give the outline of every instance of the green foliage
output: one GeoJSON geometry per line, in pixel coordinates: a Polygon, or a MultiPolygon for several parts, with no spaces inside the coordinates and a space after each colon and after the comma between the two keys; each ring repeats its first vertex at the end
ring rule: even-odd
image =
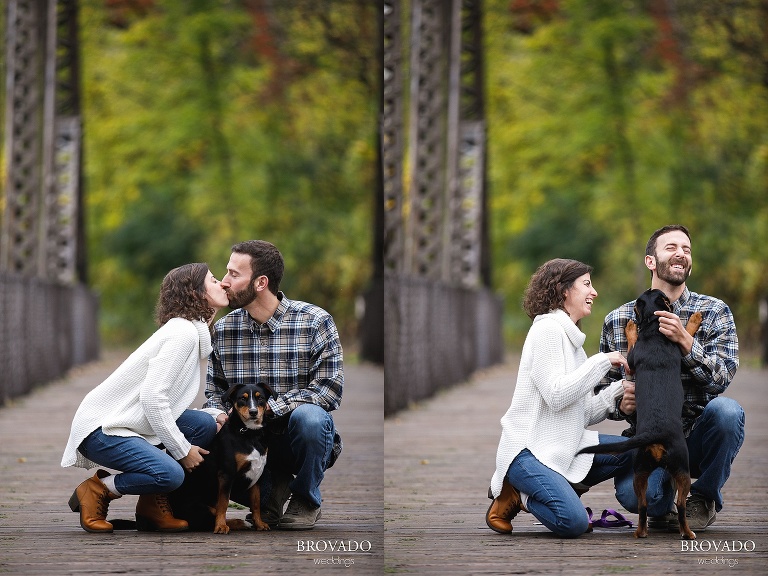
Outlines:
{"type": "Polygon", "coordinates": [[[290,298],[311,301],[331,311],[345,336],[355,335],[354,300],[365,288],[370,275],[375,167],[377,93],[373,31],[359,22],[376,23],[375,2],[310,3],[294,0],[257,7],[247,3],[212,0],[163,0],[132,11],[128,2],[115,9],[98,0],[84,0],[80,5],[84,100],[87,218],[91,284],[102,295],[102,329],[108,343],[128,343],[145,337],[152,328],[152,311],[162,276],[171,268],[190,261],[207,261],[216,276],[223,276],[232,243],[256,237],[276,243],[286,259],[286,276],[282,287],[290,298]]]}
{"type": "Polygon", "coordinates": [[[636,0],[613,1],[567,0],[555,3],[511,3],[506,0],[485,1],[486,57],[494,282],[507,301],[509,337],[520,342],[530,324],[520,308],[521,293],[534,269],[550,257],[574,257],[595,266],[593,278],[600,296],[594,314],[585,323],[591,349],[596,349],[603,314],[649,287],[649,275],[643,264],[644,246],[652,231],[665,224],[680,223],[689,227],[693,237],[694,273],[689,282],[691,289],[719,297],[733,307],[743,349],[758,336],[757,309],[759,299],[768,296],[768,243],[768,78],[764,20],[757,2],[690,0],[666,5],[676,13],[652,13],[650,4],[636,0]]]}

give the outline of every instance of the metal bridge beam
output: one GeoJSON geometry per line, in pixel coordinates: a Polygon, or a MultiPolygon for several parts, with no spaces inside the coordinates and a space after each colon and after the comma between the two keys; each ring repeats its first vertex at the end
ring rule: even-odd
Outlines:
{"type": "Polygon", "coordinates": [[[384,0],[384,108],[382,122],[382,145],[385,215],[385,270],[395,270],[411,275],[473,287],[489,284],[485,180],[485,156],[486,142],[483,98],[481,0],[411,0],[408,54],[401,32],[403,25],[402,3],[398,0],[384,0]],[[404,88],[406,68],[409,75],[408,90],[404,88]]]}
{"type": "Polygon", "coordinates": [[[7,11],[5,143],[6,163],[0,243],[0,270],[71,284],[84,277],[85,267],[82,218],[81,167],[81,129],[77,29],[77,0],[8,0],[7,11]]]}

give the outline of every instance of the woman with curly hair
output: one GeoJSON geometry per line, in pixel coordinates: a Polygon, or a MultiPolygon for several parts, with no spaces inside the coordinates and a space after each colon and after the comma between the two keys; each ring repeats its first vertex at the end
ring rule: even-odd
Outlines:
{"type": "Polygon", "coordinates": [[[173,269],[164,277],[155,313],[159,329],[121,364],[107,379],[88,393],[76,411],[61,465],[88,468],[102,466],[121,471],[115,475],[100,469],[76,488],[69,502],[71,509],[80,513],[80,527],[89,532],[112,532],[113,526],[106,518],[109,502],[126,494],[139,495],[136,511],[137,529],[170,532],[187,530],[187,521],[174,518],[165,495],[181,485],[186,471],[199,465],[217,431],[215,420],[208,413],[188,409],[198,394],[201,376],[201,362],[206,360],[212,349],[210,325],[217,311],[229,304],[226,292],[209,270],[207,264],[193,263],[173,269]]]}
{"type": "Polygon", "coordinates": [[[589,528],[589,519],[576,491],[623,473],[631,474],[631,454],[607,455],[576,454],[581,448],[599,443],[621,441],[621,437],[604,435],[585,428],[605,419],[623,392],[622,381],[616,382],[596,395],[592,391],[612,366],[628,367],[626,360],[619,352],[597,354],[588,358],[582,347],[586,337],[579,327],[580,320],[590,314],[597,294],[591,282],[591,267],[575,260],[555,259],[545,263],[534,273],[525,292],[523,307],[533,322],[523,346],[517,380],[510,407],[501,419],[502,431],[496,457],[496,470],[491,481],[489,496],[493,501],[486,514],[486,524],[498,533],[511,533],[513,517],[521,510],[533,514],[542,524],[562,538],[577,537],[589,528]]]}

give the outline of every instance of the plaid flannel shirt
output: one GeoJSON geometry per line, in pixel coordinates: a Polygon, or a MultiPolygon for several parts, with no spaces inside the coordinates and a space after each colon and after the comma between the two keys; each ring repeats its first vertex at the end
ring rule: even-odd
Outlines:
{"type": "MultiPolygon", "coordinates": [[[[263,324],[259,324],[243,309],[234,310],[216,322],[212,341],[213,349],[209,360],[205,393],[207,400],[203,407],[227,411],[220,398],[232,383],[267,383],[278,396],[268,401],[275,418],[287,415],[302,403],[313,403],[330,412],[338,408],[341,402],[344,378],[343,373],[343,353],[336,326],[331,315],[320,307],[303,302],[290,300],[278,291],[279,305],[272,317],[263,324]]],[[[334,462],[343,447],[338,433],[334,440],[334,462]]]]}
{"type": "MultiPolygon", "coordinates": [[[[673,312],[679,316],[684,326],[692,314],[699,310],[704,318],[702,324],[694,336],[694,341],[690,354],[683,356],[681,364],[681,377],[684,390],[683,422],[684,434],[688,436],[708,402],[725,391],[732,380],[739,365],[738,352],[738,341],[734,319],[729,307],[719,299],[693,292],[686,287],[680,298],[672,304],[673,312]]],[[[634,318],[634,300],[612,311],[605,318],[600,343],[600,352],[620,351],[626,355],[628,346],[624,330],[628,321],[634,318]]],[[[635,435],[636,415],[624,415],[618,408],[619,400],[614,411],[608,417],[615,420],[626,419],[631,425],[622,435],[631,436],[635,435]]],[[[594,390],[598,391],[614,381],[624,378],[623,368],[613,367],[594,390]]]]}

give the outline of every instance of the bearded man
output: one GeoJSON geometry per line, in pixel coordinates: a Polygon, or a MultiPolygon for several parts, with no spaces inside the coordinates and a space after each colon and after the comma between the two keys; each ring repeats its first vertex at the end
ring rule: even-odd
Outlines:
{"type": "MultiPolygon", "coordinates": [[[[226,291],[232,311],[215,323],[207,375],[204,409],[215,417],[219,425],[225,423],[227,416],[221,397],[232,384],[268,384],[277,395],[269,400],[266,413],[269,442],[265,481],[272,484],[266,503],[262,510],[262,519],[272,527],[287,530],[304,530],[313,528],[321,515],[321,485],[325,471],[332,466],[341,452],[342,444],[330,413],[340,406],[344,381],[342,345],[332,316],[320,307],[305,302],[289,300],[279,289],[284,269],[284,259],[274,244],[261,240],[250,240],[233,245],[226,273],[221,282],[226,291]]],[[[238,501],[238,487],[234,486],[231,499],[238,501]]]]}
{"type": "MultiPolygon", "coordinates": [[[[646,247],[645,264],[651,275],[651,288],[662,290],[672,303],[672,312],[655,312],[660,318],[659,331],[679,346],[681,353],[681,378],[684,390],[684,404],[681,416],[688,447],[691,476],[698,479],[692,484],[686,505],[686,516],[692,530],[701,531],[714,522],[723,505],[722,488],[730,475],[731,465],[744,440],[744,410],[735,400],[720,396],[729,386],[739,365],[737,334],[733,316],[728,306],[719,299],[690,291],[685,283],[692,271],[692,254],[690,232],[683,225],[668,225],[657,230],[651,235],[646,247]],[[703,315],[703,323],[693,337],[685,329],[688,318],[698,311],[703,315]]],[[[667,472],[660,467],[650,475],[647,494],[651,528],[678,531],[677,515],[674,511],[674,488],[667,472]]],[[[634,319],[633,300],[610,312],[605,318],[600,343],[600,352],[620,351],[627,354],[626,323],[634,319]]],[[[626,419],[631,426],[622,435],[633,437],[636,423],[634,386],[628,384],[611,417],[617,420],[626,419]]],[[[616,497],[627,510],[637,513],[637,503],[632,484],[632,476],[616,481],[616,497]]],[[[613,368],[595,390],[600,390],[614,381],[627,378],[622,369],[613,368]]]]}

